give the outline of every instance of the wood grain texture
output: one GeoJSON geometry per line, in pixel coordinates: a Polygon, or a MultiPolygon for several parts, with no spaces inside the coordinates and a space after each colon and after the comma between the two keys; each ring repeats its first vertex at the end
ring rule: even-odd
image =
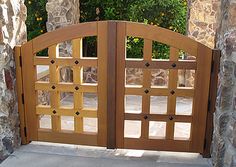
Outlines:
{"type": "Polygon", "coordinates": [[[210,106],[207,115],[207,120],[205,136],[205,141],[203,154],[202,154],[204,158],[210,158],[211,155],[210,152],[212,142],[213,130],[213,115],[215,111],[216,101],[217,96],[218,80],[218,75],[220,67],[220,63],[221,51],[219,50],[213,50],[212,55],[212,59],[213,63],[212,66],[212,70],[210,82],[209,96],[210,106]]]}
{"type": "Polygon", "coordinates": [[[33,84],[36,80],[36,75],[35,71],[36,71],[35,67],[33,64],[33,60],[35,55],[33,53],[33,49],[32,42],[27,42],[27,43],[23,45],[21,49],[22,53],[22,67],[23,81],[24,95],[25,103],[24,105],[26,117],[27,137],[27,141],[31,141],[36,140],[37,142],[38,136],[37,132],[38,126],[38,117],[36,114],[36,98],[35,85],[33,84]]]}
{"type": "Polygon", "coordinates": [[[120,23],[117,23],[117,65],[116,72],[117,70],[116,82],[117,80],[116,87],[116,97],[117,95],[116,102],[116,135],[117,137],[116,142],[116,146],[119,148],[124,148],[124,114],[125,110],[124,105],[125,105],[124,101],[125,87],[125,67],[126,47],[126,23],[122,22],[118,22],[120,23]]]}
{"type": "Polygon", "coordinates": [[[107,88],[108,80],[107,76],[108,60],[108,40],[107,42],[108,36],[108,23],[106,22],[99,22],[97,32],[98,30],[98,144],[101,146],[107,146],[107,126],[109,126],[107,123],[107,111],[108,113],[107,104],[108,99],[107,94],[108,96],[107,88]]]}
{"type": "Polygon", "coordinates": [[[199,44],[198,49],[197,65],[198,65],[196,73],[195,82],[195,90],[193,106],[193,121],[192,125],[191,136],[192,141],[191,144],[191,150],[193,150],[196,152],[203,153],[204,147],[204,141],[206,126],[206,121],[208,106],[209,89],[210,85],[211,64],[212,60],[212,50],[201,44],[199,44]]]}
{"type": "Polygon", "coordinates": [[[28,144],[29,142],[26,137],[25,130],[26,124],[25,115],[24,102],[22,98],[23,95],[24,97],[23,90],[23,82],[22,73],[22,69],[20,61],[21,57],[21,46],[17,46],[14,48],[14,52],[16,67],[16,81],[17,95],[18,105],[18,109],[20,120],[20,125],[21,143],[24,144],[28,144]]]}

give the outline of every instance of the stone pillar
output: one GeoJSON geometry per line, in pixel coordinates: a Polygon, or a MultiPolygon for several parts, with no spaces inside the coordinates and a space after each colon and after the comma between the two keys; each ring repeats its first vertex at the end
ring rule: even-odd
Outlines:
{"type": "Polygon", "coordinates": [[[19,124],[16,93],[15,65],[14,61],[13,50],[14,46],[20,44],[26,40],[26,28],[25,24],[26,16],[26,8],[24,4],[24,0],[1,0],[0,3],[0,65],[0,162],[8,156],[16,147],[20,145],[19,124]]]}
{"type": "MultiPolygon", "coordinates": [[[[48,13],[47,30],[48,32],[70,25],[79,23],[80,15],[80,11],[79,6],[80,8],[79,0],[48,0],[48,1],[46,5],[46,10],[48,13]]],[[[70,57],[72,53],[71,43],[70,41],[66,41],[59,45],[59,52],[61,57],[70,57]]],[[[63,67],[60,71],[61,80],[66,82],[70,81],[71,83],[73,77],[72,73],[72,69],[68,67],[64,68],[63,67]]]]}
{"type": "Polygon", "coordinates": [[[222,51],[221,63],[219,77],[219,85],[217,101],[216,112],[214,118],[214,132],[212,150],[212,155],[213,163],[215,167],[236,167],[236,0],[221,0],[222,5],[220,13],[219,22],[219,28],[217,32],[216,44],[217,48],[221,49],[222,51]]]}
{"type": "Polygon", "coordinates": [[[215,48],[215,34],[217,27],[217,13],[219,9],[220,5],[220,0],[189,0],[189,11],[188,30],[188,36],[206,45],[211,48],[215,48]]]}

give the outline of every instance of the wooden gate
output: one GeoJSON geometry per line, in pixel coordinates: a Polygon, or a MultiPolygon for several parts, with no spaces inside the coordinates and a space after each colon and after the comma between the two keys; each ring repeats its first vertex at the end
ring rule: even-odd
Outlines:
{"type": "MultiPolygon", "coordinates": [[[[211,77],[213,51],[205,46],[182,35],[159,27],[136,23],[117,21],[98,22],[84,23],[63,28],[40,36],[28,42],[20,47],[16,47],[16,54],[18,93],[23,95],[18,97],[21,122],[21,128],[23,143],[31,141],[44,141],[99,146],[105,146],[109,148],[123,148],[178,151],[196,152],[203,153],[207,126],[207,115],[211,121],[212,114],[208,114],[210,81],[211,77]],[[127,41],[135,39],[132,37],[143,39],[143,57],[139,59],[130,59],[127,50],[127,41]],[[82,43],[84,37],[97,37],[97,52],[94,58],[83,56],[82,43]],[[83,76],[84,68],[93,67],[97,69],[97,81],[93,84],[84,82],[83,76]],[[169,53],[166,60],[153,59],[153,46],[165,45],[169,53]],[[86,93],[97,94],[97,108],[86,108],[83,100],[86,93]],[[68,40],[72,47],[71,57],[60,57],[59,45],[68,40]],[[73,71],[71,82],[61,82],[60,77],[60,69],[69,67],[73,71]],[[73,98],[73,106],[62,106],[61,97],[65,92],[70,93],[73,98]],[[70,131],[62,129],[62,120],[65,116],[73,118],[73,125],[70,131]],[[85,119],[95,119],[96,124],[95,131],[87,132],[84,123],[85,119]],[[39,66],[48,67],[48,79],[40,80],[38,74],[40,70],[39,66]],[[51,128],[46,128],[41,127],[40,119],[46,115],[51,121],[51,128]],[[40,104],[39,97],[42,92],[47,93],[50,102],[45,105],[40,104]],[[185,100],[192,107],[186,113],[185,106],[178,108],[179,100],[185,100]],[[193,79],[189,87],[180,82],[180,75],[187,82],[186,73],[193,79]],[[141,83],[128,83],[129,76],[138,78],[141,83]],[[182,139],[178,132],[180,128],[187,131],[182,139]],[[46,49],[48,49],[48,55],[38,56],[39,52],[46,49]],[[158,78],[162,80],[161,86],[154,80],[158,78]],[[130,102],[135,102],[136,108],[132,109],[130,102]],[[182,54],[186,58],[179,59],[182,54]],[[155,41],[160,42],[155,45],[155,41]]],[[[212,82],[217,80],[215,73],[212,82]]],[[[215,81],[211,87],[216,87],[215,81]]],[[[211,99],[215,100],[215,95],[211,99]]],[[[214,107],[209,110],[213,111],[214,107]]]]}

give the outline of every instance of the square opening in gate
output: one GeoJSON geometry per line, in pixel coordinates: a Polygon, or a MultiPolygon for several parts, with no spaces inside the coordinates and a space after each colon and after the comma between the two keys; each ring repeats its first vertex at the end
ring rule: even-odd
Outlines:
{"type": "Polygon", "coordinates": [[[43,90],[39,90],[35,93],[37,93],[37,105],[50,106],[50,92],[48,91],[43,90]]]}
{"type": "Polygon", "coordinates": [[[125,75],[126,79],[126,86],[133,86],[131,87],[137,86],[141,87],[143,84],[143,70],[140,68],[126,68],[126,77],[125,75]]]}
{"type": "Polygon", "coordinates": [[[166,96],[150,96],[150,113],[153,114],[166,114],[167,112],[167,107],[168,97],[166,96]]]}
{"type": "Polygon", "coordinates": [[[90,37],[84,37],[83,40],[83,56],[81,56],[85,58],[87,57],[94,58],[92,57],[97,57],[97,36],[92,36],[90,37]]]}
{"type": "Polygon", "coordinates": [[[151,70],[151,86],[154,87],[161,87],[166,88],[168,87],[169,77],[169,70],[159,69],[153,69],[155,70],[151,70]]]}
{"type": "Polygon", "coordinates": [[[161,60],[168,60],[170,56],[170,47],[168,45],[155,41],[153,41],[153,44],[152,49],[153,47],[152,51],[153,49],[152,54],[152,59],[161,60]]]}
{"type": "Polygon", "coordinates": [[[98,98],[96,93],[83,93],[83,107],[84,109],[88,109],[97,110],[98,106],[98,98]]]}
{"type": "Polygon", "coordinates": [[[97,133],[98,131],[98,119],[96,118],[88,118],[84,117],[83,120],[83,131],[86,132],[97,133]]]}
{"type": "Polygon", "coordinates": [[[67,40],[69,41],[65,41],[58,44],[59,53],[58,51],[59,54],[59,57],[72,57],[72,44],[71,40],[67,40]]]}
{"type": "Polygon", "coordinates": [[[97,67],[83,67],[83,83],[88,84],[96,84],[98,83],[97,76],[97,67]]]}
{"type": "Polygon", "coordinates": [[[149,124],[149,139],[165,139],[166,135],[166,122],[154,121],[150,121],[149,124]]]}
{"type": "Polygon", "coordinates": [[[191,123],[185,123],[179,122],[175,122],[174,129],[174,140],[190,140],[191,128],[191,123]]]}
{"type": "Polygon", "coordinates": [[[185,60],[196,61],[196,57],[189,54],[182,50],[179,50],[179,60],[182,61],[180,60],[185,60]]]}
{"type": "Polygon", "coordinates": [[[177,97],[176,100],[176,115],[192,115],[193,105],[193,98],[191,97],[177,97]]]}
{"type": "Polygon", "coordinates": [[[37,78],[36,76],[36,81],[47,82],[49,82],[50,78],[49,66],[47,65],[36,65],[36,74],[37,78]]]}
{"type": "Polygon", "coordinates": [[[64,83],[73,83],[73,71],[72,67],[68,66],[60,66],[59,69],[59,82],[64,83]]]}
{"type": "Polygon", "coordinates": [[[195,84],[195,70],[186,70],[182,69],[184,70],[178,70],[178,88],[189,88],[193,89],[195,84]]]}
{"type": "Polygon", "coordinates": [[[61,116],[61,130],[75,131],[74,130],[74,117],[70,116],[61,116]]]}
{"type": "Polygon", "coordinates": [[[126,49],[127,53],[126,51],[126,59],[143,59],[143,53],[144,43],[144,39],[135,37],[128,36],[127,38],[126,49]]]}
{"type": "Polygon", "coordinates": [[[125,120],[124,125],[124,137],[127,138],[140,138],[141,136],[141,121],[131,120],[125,120]]]}
{"type": "Polygon", "coordinates": [[[44,57],[42,58],[48,57],[48,48],[46,48],[36,53],[36,56],[39,57],[44,57]]]}
{"type": "Polygon", "coordinates": [[[52,129],[51,118],[51,116],[49,115],[41,115],[37,116],[39,117],[39,128],[42,129],[52,129]]]}
{"type": "Polygon", "coordinates": [[[60,92],[60,107],[69,108],[73,108],[74,106],[74,97],[73,92],[60,92]]]}
{"type": "Polygon", "coordinates": [[[125,98],[125,113],[133,113],[137,114],[142,113],[142,96],[130,95],[126,95],[125,98]]]}

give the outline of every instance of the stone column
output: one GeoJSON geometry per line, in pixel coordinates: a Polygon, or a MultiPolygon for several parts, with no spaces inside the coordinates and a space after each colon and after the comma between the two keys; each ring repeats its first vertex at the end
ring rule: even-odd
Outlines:
{"type": "MultiPolygon", "coordinates": [[[[79,5],[79,0],[48,0],[47,4],[46,5],[46,10],[48,13],[47,30],[48,32],[70,25],[79,23],[80,15],[80,8],[79,10],[80,3],[79,5]]],[[[66,41],[59,45],[59,52],[61,57],[70,57],[72,52],[71,43],[70,41],[66,41]]],[[[60,69],[61,79],[62,80],[66,82],[70,81],[71,83],[73,77],[71,68],[67,67],[60,69]]]]}
{"type": "Polygon", "coordinates": [[[222,51],[221,63],[219,77],[219,85],[217,101],[216,112],[214,118],[214,124],[213,149],[212,155],[213,163],[215,167],[236,167],[236,0],[221,0],[222,5],[218,22],[219,22],[219,28],[217,33],[216,44],[217,48],[221,49],[222,51]]]}
{"type": "Polygon", "coordinates": [[[0,3],[0,65],[0,162],[8,156],[16,147],[20,145],[19,124],[18,112],[17,108],[16,87],[15,70],[15,66],[13,53],[13,49],[15,45],[19,45],[26,41],[26,28],[25,24],[26,16],[26,8],[24,4],[24,0],[1,0],[0,3]]]}
{"type": "Polygon", "coordinates": [[[211,48],[215,48],[215,34],[217,27],[217,13],[219,9],[220,4],[220,0],[189,0],[189,11],[188,30],[188,36],[206,45],[211,48]]]}

